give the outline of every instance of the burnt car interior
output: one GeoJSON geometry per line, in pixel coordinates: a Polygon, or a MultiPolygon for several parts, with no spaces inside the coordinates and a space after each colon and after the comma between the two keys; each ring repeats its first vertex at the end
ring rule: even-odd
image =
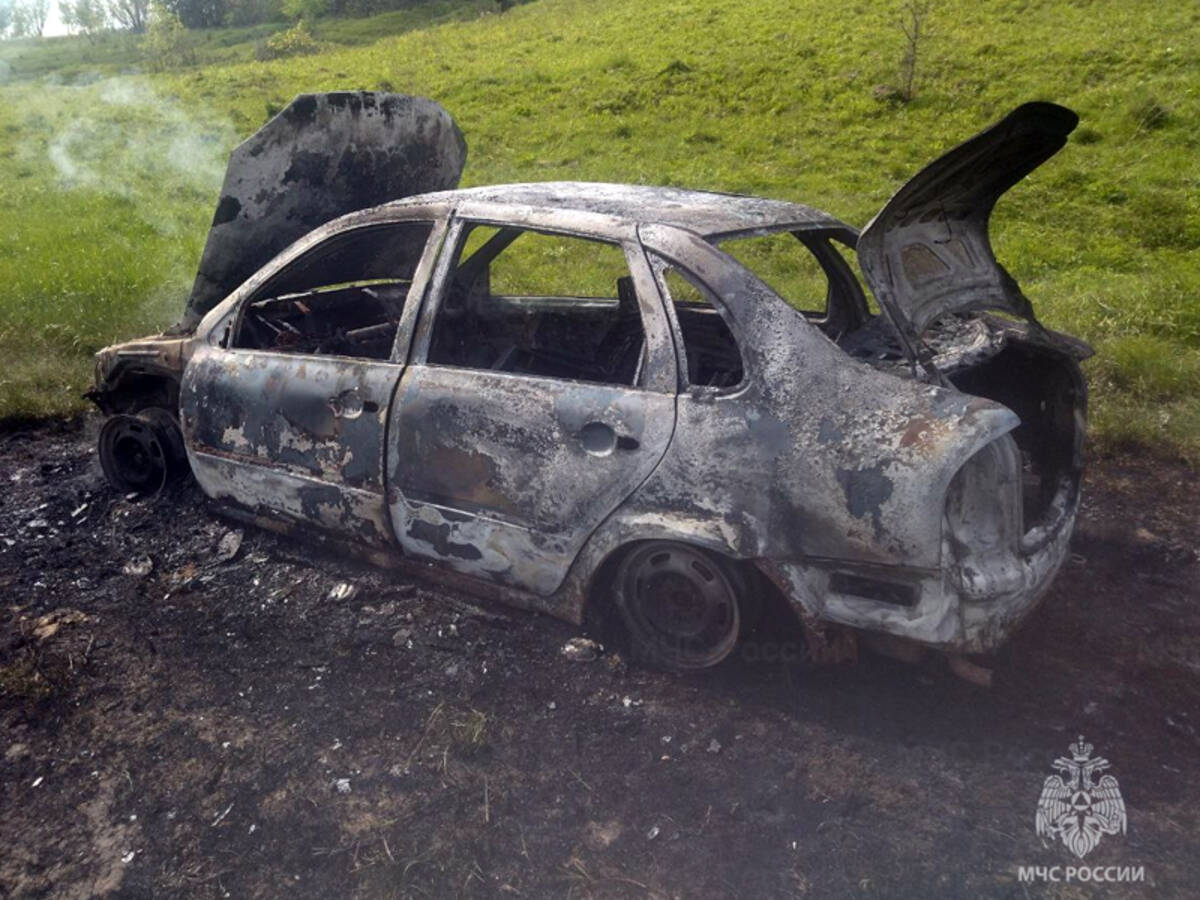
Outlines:
{"type": "Polygon", "coordinates": [[[1032,346],[1011,342],[996,356],[959,372],[951,377],[954,386],[964,392],[1000,402],[1014,411],[1022,422],[1012,434],[1022,457],[1022,492],[1024,529],[1027,534],[1051,516],[1055,499],[1072,486],[1079,464],[1076,452],[1079,425],[1076,418],[1079,385],[1070,368],[1061,357],[1032,346]]]}
{"type": "MultiPolygon", "coordinates": [[[[1082,427],[1075,414],[1084,389],[1071,364],[1069,354],[1053,347],[1053,339],[1040,337],[1026,325],[993,313],[949,314],[934,320],[922,336],[922,348],[935,358],[945,378],[959,391],[999,402],[1018,414],[1022,424],[1012,434],[1021,453],[1023,486],[1023,517],[1026,533],[1046,521],[1054,511],[1055,502],[1075,483],[1080,466],[1077,449],[1082,427]],[[1006,332],[1010,335],[1003,348],[988,358],[953,362],[956,348],[984,342],[990,332],[1006,332]],[[951,361],[938,356],[945,352],[951,361]]],[[[909,372],[909,365],[894,330],[881,314],[838,343],[850,356],[899,375],[909,372]]]]}
{"type": "Polygon", "coordinates": [[[432,229],[430,223],[395,223],[358,229],[338,235],[298,258],[263,286],[245,304],[234,347],[300,354],[330,355],[388,360],[413,274],[432,229]]]}
{"type": "Polygon", "coordinates": [[[467,230],[460,241],[453,266],[446,279],[443,299],[435,318],[428,363],[545,377],[637,386],[640,382],[644,363],[644,331],[636,292],[622,249],[617,245],[568,235],[477,225],[467,230]]]}

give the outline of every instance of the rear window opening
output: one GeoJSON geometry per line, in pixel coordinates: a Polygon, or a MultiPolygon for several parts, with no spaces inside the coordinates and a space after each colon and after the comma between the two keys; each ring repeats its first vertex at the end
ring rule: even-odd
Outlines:
{"type": "Polygon", "coordinates": [[[852,233],[837,230],[804,228],[796,230],[777,230],[738,236],[719,241],[718,248],[751,272],[777,295],[832,340],[839,342],[847,335],[863,328],[876,310],[869,306],[868,297],[858,274],[846,260],[845,253],[853,257],[852,233]]]}
{"type": "Polygon", "coordinates": [[[827,316],[830,283],[824,267],[804,241],[803,235],[798,232],[777,231],[722,241],[718,247],[753,273],[793,307],[810,319],[820,322],[827,316]]]}

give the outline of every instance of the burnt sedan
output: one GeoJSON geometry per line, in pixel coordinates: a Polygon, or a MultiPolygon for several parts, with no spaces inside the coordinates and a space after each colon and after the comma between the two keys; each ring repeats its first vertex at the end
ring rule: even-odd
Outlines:
{"type": "Polygon", "coordinates": [[[1005,640],[1043,594],[1065,556],[1078,506],[1087,391],[1078,366],[1087,345],[1042,328],[1017,284],[995,260],[988,238],[988,217],[998,197],[1063,145],[1077,118],[1061,106],[1030,103],[927,167],[898,192],[861,234],[826,213],[795,203],[677,189],[588,183],[523,184],[426,193],[341,216],[295,242],[177,334],[101,351],[95,398],[112,416],[101,437],[106,472],[122,490],[154,489],[183,458],[206,495],[233,514],[285,529],[303,528],[377,553],[423,561],[497,587],[511,601],[580,623],[588,603],[614,607],[642,657],[679,670],[715,665],[732,651],[756,602],[769,593],[784,600],[813,633],[839,626],[958,654],[989,650],[1005,640]]]}

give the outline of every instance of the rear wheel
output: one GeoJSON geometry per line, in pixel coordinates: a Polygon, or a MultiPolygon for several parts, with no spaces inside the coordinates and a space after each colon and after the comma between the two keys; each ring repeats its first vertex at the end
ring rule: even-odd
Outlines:
{"type": "Polygon", "coordinates": [[[623,558],[616,573],[616,603],[631,638],[633,654],[652,664],[680,672],[714,666],[728,656],[737,643],[742,624],[740,600],[745,584],[733,565],[701,549],[674,541],[651,541],[634,546],[623,558]]]}
{"type": "Polygon", "coordinates": [[[134,414],[116,414],[107,419],[101,429],[98,444],[100,462],[108,481],[120,492],[148,496],[156,494],[170,481],[187,469],[182,437],[178,424],[166,409],[149,408],[134,414]]]}

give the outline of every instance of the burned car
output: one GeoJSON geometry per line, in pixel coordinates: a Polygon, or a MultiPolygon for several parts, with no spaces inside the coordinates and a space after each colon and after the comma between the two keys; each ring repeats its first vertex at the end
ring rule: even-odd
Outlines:
{"type": "Polygon", "coordinates": [[[610,184],[552,183],[437,190],[352,212],[316,227],[239,283],[209,278],[178,333],[102,350],[93,397],[111,417],[100,434],[104,469],[121,490],[153,490],[179,468],[189,468],[205,494],[227,512],[273,528],[308,530],[383,556],[420,561],[496,589],[511,601],[579,624],[589,603],[614,607],[643,657],[678,670],[714,665],[732,651],[758,597],[779,597],[812,629],[841,626],[959,655],[997,647],[1038,602],[1064,558],[1078,507],[1087,392],[1078,363],[1091,352],[1080,341],[1045,329],[990,247],[987,222],[997,198],[1064,145],[1078,118],[1064,107],[1033,102],[946,154],[908,182],[861,233],[828,214],[795,203],[698,191],[610,184]]]}

